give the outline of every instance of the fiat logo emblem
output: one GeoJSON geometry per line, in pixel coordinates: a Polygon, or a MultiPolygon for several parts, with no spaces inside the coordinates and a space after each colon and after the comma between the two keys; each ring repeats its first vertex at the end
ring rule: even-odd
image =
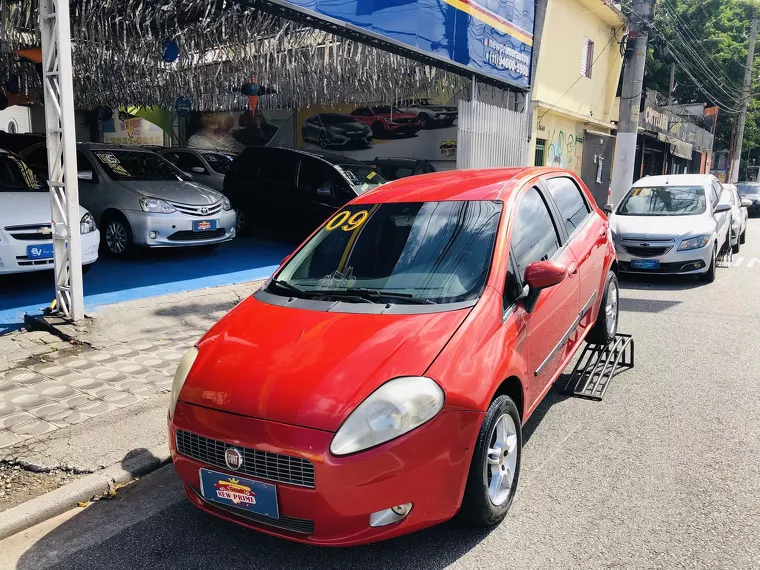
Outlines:
{"type": "Polygon", "coordinates": [[[228,448],[225,452],[225,461],[228,468],[232,470],[238,470],[242,467],[243,463],[243,456],[239,450],[235,448],[228,448]]]}

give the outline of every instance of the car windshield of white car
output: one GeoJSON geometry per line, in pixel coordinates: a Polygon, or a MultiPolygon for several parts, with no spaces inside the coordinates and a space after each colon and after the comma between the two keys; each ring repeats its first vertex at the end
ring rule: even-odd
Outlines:
{"type": "Polygon", "coordinates": [[[503,204],[493,201],[445,201],[417,203],[354,204],[340,210],[299,250],[270,284],[266,290],[276,295],[358,303],[378,303],[435,304],[471,301],[480,298],[488,276],[503,204]]]}
{"type": "Polygon", "coordinates": [[[340,164],[336,166],[344,175],[348,180],[357,194],[362,194],[367,191],[388,182],[384,177],[371,167],[359,164],[340,164]]]}
{"type": "Polygon", "coordinates": [[[617,211],[617,215],[630,216],[665,216],[696,215],[703,214],[706,210],[706,202],[704,188],[700,186],[662,186],[658,187],[640,187],[632,188],[622,201],[617,211]]]}
{"type": "Polygon", "coordinates": [[[18,158],[12,155],[2,154],[0,157],[0,191],[21,192],[34,192],[45,191],[46,189],[37,178],[32,170],[22,161],[18,158]]]}
{"type": "Polygon", "coordinates": [[[94,151],[94,154],[101,163],[107,175],[113,180],[179,181],[185,179],[179,170],[166,160],[155,153],[123,150],[109,150],[105,151],[94,151]]]}

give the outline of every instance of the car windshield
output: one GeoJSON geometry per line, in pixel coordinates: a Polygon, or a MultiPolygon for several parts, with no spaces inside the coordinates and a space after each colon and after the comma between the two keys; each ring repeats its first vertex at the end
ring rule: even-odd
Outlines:
{"type": "Polygon", "coordinates": [[[139,180],[162,181],[177,181],[186,179],[177,168],[172,165],[169,161],[152,152],[145,152],[115,149],[110,150],[94,150],[93,153],[100,162],[107,175],[114,180],[139,180]]]}
{"type": "Polygon", "coordinates": [[[322,123],[327,125],[348,123],[354,123],[356,122],[354,118],[348,115],[340,114],[321,114],[320,117],[322,123]]]}
{"type": "Polygon", "coordinates": [[[352,186],[358,195],[370,190],[388,182],[384,177],[375,170],[368,166],[360,164],[339,164],[335,166],[341,170],[352,186]]]}
{"type": "Polygon", "coordinates": [[[621,203],[617,211],[617,215],[638,216],[664,216],[697,215],[706,212],[706,202],[704,188],[700,186],[661,186],[659,187],[637,187],[631,189],[621,203]]]}
{"type": "Polygon", "coordinates": [[[741,183],[736,185],[740,194],[740,195],[755,194],[760,194],[760,183],[741,183]]]}
{"type": "Polygon", "coordinates": [[[0,191],[11,192],[38,192],[48,190],[38,179],[34,173],[24,162],[14,155],[4,154],[0,154],[0,191]]]}
{"type": "Polygon", "coordinates": [[[432,304],[462,302],[480,298],[489,272],[502,206],[500,202],[486,201],[447,201],[440,202],[349,205],[338,212],[291,259],[268,287],[267,291],[281,295],[320,299],[327,298],[350,302],[370,302],[432,304]]]}
{"type": "Polygon", "coordinates": [[[399,114],[403,112],[395,107],[391,108],[390,106],[382,106],[380,107],[376,107],[372,109],[374,113],[379,115],[382,114],[399,114]]]}
{"type": "Polygon", "coordinates": [[[233,160],[232,156],[226,154],[216,153],[202,153],[209,165],[215,172],[224,174],[228,171],[233,160]]]}

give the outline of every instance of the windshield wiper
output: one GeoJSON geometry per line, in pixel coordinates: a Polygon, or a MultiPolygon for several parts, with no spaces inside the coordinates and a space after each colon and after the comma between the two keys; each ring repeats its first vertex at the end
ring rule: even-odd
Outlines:
{"type": "Polygon", "coordinates": [[[290,292],[296,297],[303,298],[307,298],[311,295],[305,291],[285,281],[275,279],[271,281],[270,286],[273,285],[290,292]]]}
{"type": "Polygon", "coordinates": [[[307,294],[341,297],[357,297],[375,302],[387,299],[414,304],[437,304],[429,299],[423,299],[415,298],[412,294],[389,292],[363,288],[353,288],[344,290],[314,290],[306,291],[307,294]]]}

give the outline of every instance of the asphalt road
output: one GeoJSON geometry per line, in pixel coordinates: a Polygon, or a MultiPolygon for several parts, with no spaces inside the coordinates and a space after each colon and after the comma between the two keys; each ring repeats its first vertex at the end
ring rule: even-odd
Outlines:
{"type": "Polygon", "coordinates": [[[621,331],[635,335],[637,368],[617,376],[602,403],[565,398],[556,387],[526,427],[527,439],[518,494],[507,521],[490,531],[474,531],[453,522],[390,542],[353,549],[321,549],[270,538],[206,516],[185,502],[171,466],[148,476],[111,499],[69,513],[0,543],[0,567],[22,569],[255,568],[360,568],[597,569],[751,569],[760,567],[760,326],[760,220],[750,220],[749,239],[731,268],[721,269],[716,283],[709,285],[682,279],[625,279],[622,292],[621,331]]]}

